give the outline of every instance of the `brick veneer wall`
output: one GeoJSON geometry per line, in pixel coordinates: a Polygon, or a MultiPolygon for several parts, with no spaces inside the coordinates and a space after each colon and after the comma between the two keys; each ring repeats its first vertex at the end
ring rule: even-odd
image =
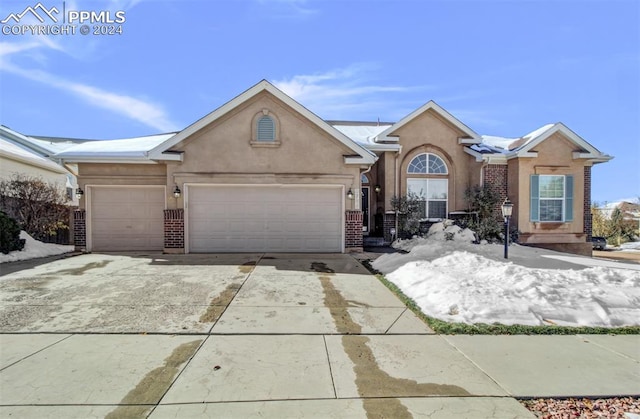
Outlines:
{"type": "Polygon", "coordinates": [[[178,250],[179,249],[184,249],[184,209],[169,209],[164,211],[164,246],[165,250],[170,249],[178,250]]]}
{"type": "Polygon", "coordinates": [[[583,206],[584,216],[584,228],[583,232],[587,235],[586,241],[590,243],[592,236],[592,225],[591,202],[591,166],[584,166],[584,202],[583,206]]]}
{"type": "Polygon", "coordinates": [[[390,243],[397,238],[397,231],[395,236],[392,237],[391,230],[396,228],[396,215],[393,213],[385,213],[383,221],[383,233],[384,239],[386,243],[390,243]]]}
{"type": "Polygon", "coordinates": [[[502,204],[507,197],[508,173],[508,165],[500,165],[490,164],[485,167],[483,171],[483,183],[489,187],[492,190],[497,193],[499,197],[499,201],[494,209],[494,214],[499,217],[502,217],[501,212],[501,208],[502,204]]]}
{"type": "Polygon", "coordinates": [[[363,244],[362,228],[363,226],[363,213],[359,210],[347,210],[345,213],[345,246],[346,250],[351,250],[353,251],[362,250],[363,244]]]}
{"type": "Polygon", "coordinates": [[[73,213],[73,236],[75,248],[77,251],[86,250],[86,211],[83,209],[75,209],[73,213]]]}

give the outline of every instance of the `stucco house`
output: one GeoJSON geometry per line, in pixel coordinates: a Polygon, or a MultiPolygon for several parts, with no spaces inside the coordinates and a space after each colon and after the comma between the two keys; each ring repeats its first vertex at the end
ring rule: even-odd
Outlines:
{"type": "Polygon", "coordinates": [[[0,179],[10,179],[17,174],[41,179],[50,184],[58,186],[59,190],[69,198],[69,206],[77,205],[77,200],[72,192],[77,185],[75,174],[70,168],[66,167],[58,160],[51,158],[54,154],[75,143],[67,141],[60,145],[33,137],[29,137],[15,131],[3,125],[0,125],[0,179]]]}
{"type": "Polygon", "coordinates": [[[424,216],[430,219],[442,219],[467,207],[463,194],[470,185],[488,184],[515,204],[513,221],[520,231],[521,242],[579,253],[589,253],[591,165],[611,160],[561,123],[547,125],[523,137],[511,139],[479,135],[434,102],[429,102],[396,123],[324,121],[268,82],[262,81],[180,132],[138,138],[82,143],[55,154],[56,158],[78,167],[78,184],[84,195],[75,218],[75,244],[88,251],[119,251],[142,250],[178,253],[205,252],[340,252],[362,249],[363,235],[379,232],[389,241],[396,221],[390,202],[393,196],[414,192],[424,198],[424,216]]]}

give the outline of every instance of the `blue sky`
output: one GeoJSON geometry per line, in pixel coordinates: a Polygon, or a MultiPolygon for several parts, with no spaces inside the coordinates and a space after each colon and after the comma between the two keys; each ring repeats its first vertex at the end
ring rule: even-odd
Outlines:
{"type": "MultiPolygon", "coordinates": [[[[593,167],[593,199],[601,202],[640,197],[640,2],[635,0],[475,1],[380,1],[246,0],[230,1],[77,0],[64,2],[65,10],[126,12],[121,35],[0,35],[0,123],[27,134],[99,139],[122,138],[180,130],[265,78],[324,119],[396,121],[432,99],[480,134],[517,138],[547,123],[562,122],[601,151],[616,157],[611,162],[593,167]]],[[[0,20],[38,2],[5,0],[0,3],[0,20]]],[[[62,0],[41,0],[44,6],[62,8],[62,0]]]]}

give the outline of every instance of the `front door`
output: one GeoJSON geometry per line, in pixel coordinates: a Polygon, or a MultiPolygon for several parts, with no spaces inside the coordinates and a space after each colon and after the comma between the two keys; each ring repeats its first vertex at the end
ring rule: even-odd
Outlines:
{"type": "Polygon", "coordinates": [[[362,204],[361,206],[363,214],[363,232],[368,233],[369,231],[369,186],[362,186],[362,204]]]}

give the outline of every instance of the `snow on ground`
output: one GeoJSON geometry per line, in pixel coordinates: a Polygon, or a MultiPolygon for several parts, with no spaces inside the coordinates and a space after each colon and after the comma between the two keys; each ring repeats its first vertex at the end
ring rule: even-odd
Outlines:
{"type": "Polygon", "coordinates": [[[16,251],[5,254],[0,253],[0,263],[17,261],[37,258],[62,254],[74,251],[74,246],[43,243],[34,239],[28,234],[23,231],[20,234],[20,238],[25,239],[25,246],[22,251],[16,251]]]}
{"type": "Polygon", "coordinates": [[[397,242],[394,247],[410,253],[384,254],[372,263],[374,268],[386,274],[387,279],[399,286],[406,295],[414,300],[425,314],[450,322],[540,325],[556,324],[560,325],[613,327],[640,324],[640,265],[627,264],[595,260],[590,258],[567,255],[568,260],[555,260],[555,264],[562,263],[562,268],[546,269],[552,258],[562,258],[562,254],[523,246],[511,245],[509,251],[515,255],[507,261],[503,258],[501,245],[472,245],[470,231],[453,226],[446,227],[436,223],[427,238],[417,238],[397,242]],[[591,262],[601,266],[588,267],[591,262]],[[444,240],[447,234],[454,240],[444,240]]]}
{"type": "Polygon", "coordinates": [[[630,242],[624,243],[620,246],[620,250],[623,251],[631,251],[640,252],[640,241],[636,241],[634,242],[630,242]]]}

